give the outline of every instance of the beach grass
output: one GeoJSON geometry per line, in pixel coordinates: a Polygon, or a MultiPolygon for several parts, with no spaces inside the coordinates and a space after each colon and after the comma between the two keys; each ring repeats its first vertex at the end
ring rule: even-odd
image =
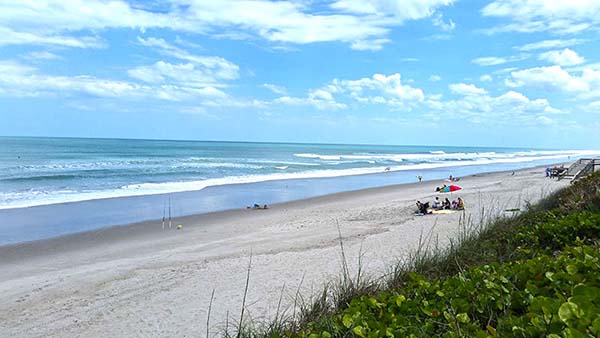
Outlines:
{"type": "Polygon", "coordinates": [[[266,321],[245,321],[235,333],[221,332],[216,334],[228,337],[322,337],[432,336],[515,336],[600,334],[600,315],[585,315],[583,310],[600,312],[600,296],[583,301],[581,295],[600,291],[600,255],[598,251],[600,240],[600,173],[595,173],[565,188],[545,197],[536,204],[529,204],[523,212],[507,216],[499,213],[491,219],[475,224],[467,217],[461,217],[459,235],[443,247],[429,234],[422,234],[417,247],[403,260],[388,268],[388,273],[378,278],[364,275],[361,253],[358,258],[358,269],[354,275],[350,273],[341,233],[338,224],[340,253],[342,257],[341,276],[326,285],[320,293],[306,299],[296,292],[293,309],[282,311],[278,308],[276,318],[266,321]],[[572,266],[565,274],[562,264],[572,266]]]}

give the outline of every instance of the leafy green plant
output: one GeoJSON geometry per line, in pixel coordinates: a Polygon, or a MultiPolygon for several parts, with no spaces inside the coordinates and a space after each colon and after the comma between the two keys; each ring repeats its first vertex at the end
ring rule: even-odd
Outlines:
{"type": "Polygon", "coordinates": [[[531,259],[501,264],[496,263],[470,269],[444,281],[430,281],[418,274],[412,274],[411,279],[401,292],[383,292],[375,296],[363,296],[353,300],[348,308],[332,317],[329,322],[313,323],[297,336],[306,337],[345,336],[370,337],[430,337],[434,336],[455,337],[521,336],[526,337],[547,336],[553,334],[561,336],[595,336],[600,333],[600,251],[595,247],[581,246],[567,249],[557,257],[545,255],[531,259]]]}

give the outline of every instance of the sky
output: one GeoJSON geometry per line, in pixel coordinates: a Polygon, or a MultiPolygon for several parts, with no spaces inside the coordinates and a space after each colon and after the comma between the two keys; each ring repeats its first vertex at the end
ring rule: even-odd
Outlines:
{"type": "Polygon", "coordinates": [[[415,0],[344,0],[322,1],[298,0],[212,0],[110,0],[1,0],[0,5],[0,135],[139,138],[373,144],[498,146],[600,149],[600,0],[495,0],[491,1],[415,0]]]}

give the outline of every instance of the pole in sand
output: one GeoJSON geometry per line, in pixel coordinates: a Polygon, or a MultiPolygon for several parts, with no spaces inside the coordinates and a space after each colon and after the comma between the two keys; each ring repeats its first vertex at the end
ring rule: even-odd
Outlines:
{"type": "Polygon", "coordinates": [[[171,209],[171,197],[169,194],[169,216],[168,214],[169,218],[169,227],[171,230],[172,226],[171,209]]]}
{"type": "Polygon", "coordinates": [[[163,206],[162,223],[162,229],[166,228],[165,227],[166,208],[166,201],[163,201],[163,206]]]}

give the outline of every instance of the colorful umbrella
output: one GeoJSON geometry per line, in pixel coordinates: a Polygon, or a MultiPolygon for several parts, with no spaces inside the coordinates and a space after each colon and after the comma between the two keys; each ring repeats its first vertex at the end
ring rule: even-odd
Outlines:
{"type": "Polygon", "coordinates": [[[439,190],[441,191],[438,192],[443,193],[452,192],[457,191],[463,189],[459,186],[455,185],[449,185],[451,186],[447,186],[439,190]]]}

